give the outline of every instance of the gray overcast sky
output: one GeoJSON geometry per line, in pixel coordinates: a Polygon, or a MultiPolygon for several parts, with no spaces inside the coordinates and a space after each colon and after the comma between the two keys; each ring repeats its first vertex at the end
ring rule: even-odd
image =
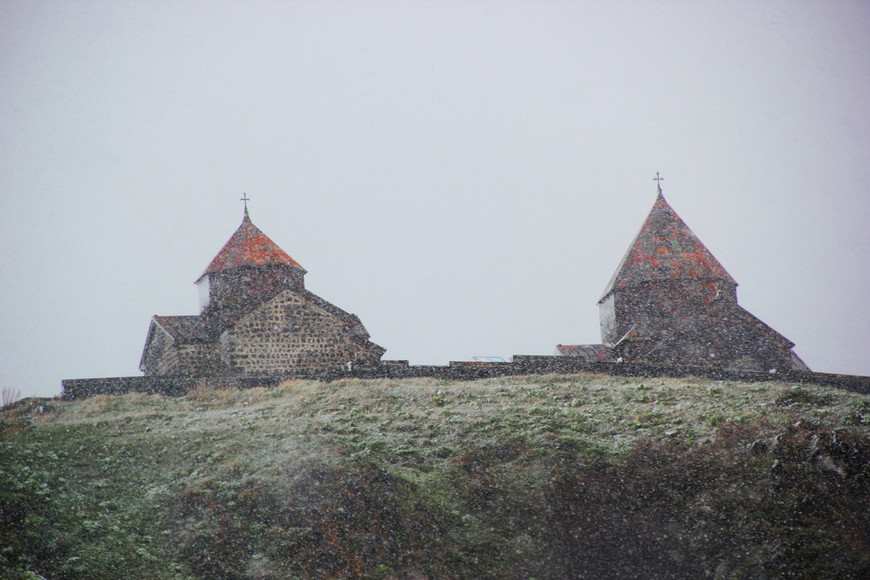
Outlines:
{"type": "Polygon", "coordinates": [[[195,281],[242,220],[241,192],[248,192],[253,222],[307,269],[307,288],[360,317],[388,358],[440,364],[480,355],[551,354],[556,344],[599,343],[597,300],[654,202],[657,169],[668,201],[738,282],[739,303],[797,344],[795,349],[814,370],[870,375],[870,106],[870,2],[840,1],[335,2],[155,2],[1,0],[0,5],[0,244],[0,384],[43,397],[59,393],[61,378],[135,375],[151,315],[197,314],[195,281]]]}

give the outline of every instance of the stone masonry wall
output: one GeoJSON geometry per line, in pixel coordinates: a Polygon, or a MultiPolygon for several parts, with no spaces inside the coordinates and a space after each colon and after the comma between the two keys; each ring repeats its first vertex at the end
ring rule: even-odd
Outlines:
{"type": "Polygon", "coordinates": [[[371,355],[364,350],[364,342],[355,337],[348,322],[323,309],[293,290],[286,290],[253,312],[244,317],[233,327],[221,334],[219,347],[221,359],[231,372],[252,375],[281,372],[291,368],[300,373],[312,373],[344,370],[349,361],[371,360],[371,355]]]}
{"type": "Polygon", "coordinates": [[[736,286],[723,281],[694,281],[677,280],[666,283],[656,282],[616,290],[604,301],[599,304],[602,336],[602,342],[613,344],[634,327],[635,333],[643,337],[655,339],[659,334],[669,331],[677,320],[695,319],[717,301],[724,301],[737,304],[736,286]]]}
{"type": "Polygon", "coordinates": [[[676,281],[648,283],[617,290],[600,303],[602,338],[605,343],[620,343],[616,348],[617,355],[627,361],[666,365],[708,365],[745,370],[787,369],[791,367],[791,343],[738,306],[735,285],[722,281],[676,281]]]}
{"type": "Polygon", "coordinates": [[[214,348],[214,344],[210,343],[201,342],[199,343],[189,343],[177,347],[179,362],[176,368],[175,374],[191,376],[198,376],[218,374],[223,370],[223,365],[214,348]]]}
{"type": "Polygon", "coordinates": [[[148,349],[144,355],[143,366],[142,370],[148,375],[165,375],[178,374],[177,370],[179,363],[179,353],[171,338],[164,332],[152,325],[153,338],[148,345],[148,349]]]}
{"type": "Polygon", "coordinates": [[[213,345],[206,343],[191,343],[179,345],[175,344],[170,337],[158,329],[156,337],[151,343],[145,358],[144,371],[146,375],[175,376],[185,375],[192,376],[214,374],[220,370],[220,361],[213,349],[213,345]]]}
{"type": "Polygon", "coordinates": [[[381,361],[376,364],[355,366],[350,372],[345,369],[327,373],[311,373],[295,372],[253,377],[221,376],[191,377],[129,377],[64,380],[62,398],[66,400],[80,399],[100,394],[123,394],[132,392],[157,393],[169,396],[183,396],[191,389],[198,387],[214,388],[223,387],[235,388],[274,387],[286,380],[299,379],[335,380],[350,378],[374,379],[431,378],[446,380],[472,380],[495,377],[537,374],[570,374],[582,372],[593,372],[621,376],[665,377],[700,377],[715,380],[754,382],[782,381],[797,384],[811,384],[828,386],[870,395],[870,377],[794,371],[782,373],[743,372],[711,367],[671,366],[631,363],[584,362],[576,357],[552,356],[516,356],[511,362],[498,363],[452,362],[447,366],[413,366],[404,361],[381,361]]]}
{"type": "Polygon", "coordinates": [[[208,276],[209,302],[204,312],[213,322],[222,325],[232,322],[249,311],[252,305],[260,304],[279,292],[284,287],[304,288],[304,278],[302,270],[285,266],[263,266],[255,268],[247,267],[236,268],[229,271],[212,273],[208,276]]]}

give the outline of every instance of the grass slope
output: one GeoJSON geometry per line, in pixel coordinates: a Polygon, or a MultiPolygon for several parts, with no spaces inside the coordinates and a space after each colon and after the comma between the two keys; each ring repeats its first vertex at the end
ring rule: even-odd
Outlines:
{"type": "Polygon", "coordinates": [[[718,382],[695,379],[642,379],[579,374],[516,377],[456,383],[433,380],[288,382],[274,389],[196,391],[181,399],[137,394],[72,402],[24,401],[0,411],[0,571],[8,578],[870,578],[870,397],[827,388],[718,382]]]}

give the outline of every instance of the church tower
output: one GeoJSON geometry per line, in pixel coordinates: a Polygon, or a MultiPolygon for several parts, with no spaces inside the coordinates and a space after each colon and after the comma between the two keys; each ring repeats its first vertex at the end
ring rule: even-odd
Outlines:
{"type": "Polygon", "coordinates": [[[736,370],[809,370],[790,349],[795,345],[738,305],[736,291],[737,283],[665,200],[659,183],[657,198],[649,215],[616,270],[599,301],[602,341],[614,349],[615,355],[626,361],[723,367],[736,370]]]}
{"type": "Polygon", "coordinates": [[[306,270],[252,223],[247,208],[245,208],[243,222],[211,262],[196,282],[200,299],[200,315],[205,318],[209,326],[223,326],[251,310],[255,306],[284,288],[304,289],[304,277],[306,270]]]}

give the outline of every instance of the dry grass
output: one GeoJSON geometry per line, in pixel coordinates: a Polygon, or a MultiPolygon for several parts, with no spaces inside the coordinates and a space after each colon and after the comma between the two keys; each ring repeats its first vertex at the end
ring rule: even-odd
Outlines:
{"type": "Polygon", "coordinates": [[[792,386],[786,383],[734,383],[682,378],[635,379],[585,373],[573,375],[540,375],[479,380],[471,382],[448,382],[431,379],[383,380],[345,380],[328,383],[298,380],[285,382],[273,389],[194,389],[186,397],[172,398],[134,393],[121,396],[98,395],[81,401],[57,403],[52,420],[59,423],[98,422],[102,424],[142,422],[154,433],[180,424],[203,431],[291,429],[295,433],[351,424],[375,435],[380,424],[382,436],[405,437],[407,432],[434,427],[447,432],[486,431],[486,425],[503,423],[536,433],[576,427],[577,433],[616,450],[640,437],[665,436],[697,440],[710,437],[721,423],[751,422],[763,418],[786,425],[798,409],[802,417],[833,425],[840,424],[867,425],[870,421],[867,396],[825,387],[792,386]]]}
{"type": "Polygon", "coordinates": [[[5,386],[0,389],[0,408],[9,406],[20,398],[21,394],[20,390],[15,389],[11,387],[5,386]]]}

